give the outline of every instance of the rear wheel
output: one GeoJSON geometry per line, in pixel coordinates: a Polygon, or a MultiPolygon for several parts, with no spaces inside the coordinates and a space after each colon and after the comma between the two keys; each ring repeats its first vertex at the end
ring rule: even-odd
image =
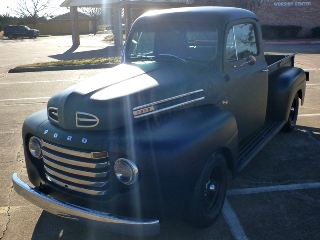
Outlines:
{"type": "Polygon", "coordinates": [[[226,193],[227,177],[227,168],[226,161],[224,157],[221,153],[216,153],[206,164],[198,181],[195,188],[193,197],[190,204],[187,209],[185,219],[190,225],[203,228],[209,226],[216,220],[220,213],[222,209],[225,198],[226,193]]]}
{"type": "Polygon", "coordinates": [[[9,39],[13,39],[13,37],[14,37],[12,33],[8,33],[8,37],[9,39]]]}
{"type": "Polygon", "coordinates": [[[295,128],[298,116],[299,104],[299,98],[298,94],[296,94],[293,100],[290,110],[289,116],[287,121],[285,125],[283,126],[282,131],[285,132],[289,132],[293,130],[295,128]]]}

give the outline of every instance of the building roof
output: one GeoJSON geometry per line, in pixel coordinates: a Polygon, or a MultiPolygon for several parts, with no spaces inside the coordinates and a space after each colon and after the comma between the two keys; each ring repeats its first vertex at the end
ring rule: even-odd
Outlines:
{"type": "Polygon", "coordinates": [[[117,3],[121,3],[126,2],[126,3],[130,2],[135,3],[182,3],[191,4],[196,0],[125,0],[127,1],[119,0],[66,0],[59,6],[64,7],[79,6],[77,7],[86,6],[99,6],[117,3]]]}
{"type": "MultiPolygon", "coordinates": [[[[71,18],[71,13],[70,12],[60,15],[57,16],[51,19],[52,20],[70,20],[71,18]]],[[[80,12],[78,12],[78,19],[81,20],[90,20],[90,16],[80,12]]]]}

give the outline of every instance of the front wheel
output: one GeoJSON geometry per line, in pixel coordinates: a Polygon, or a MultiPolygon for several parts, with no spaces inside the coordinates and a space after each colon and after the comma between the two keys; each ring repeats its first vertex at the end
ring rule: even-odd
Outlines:
{"type": "Polygon", "coordinates": [[[193,196],[189,205],[186,212],[185,219],[189,224],[198,227],[202,228],[210,226],[218,217],[222,209],[224,202],[226,193],[227,179],[227,168],[226,161],[224,157],[221,153],[216,153],[206,164],[196,185],[193,196]]]}
{"type": "Polygon", "coordinates": [[[283,126],[282,131],[285,132],[289,132],[293,130],[295,128],[298,116],[299,104],[299,98],[298,94],[296,94],[293,100],[290,110],[289,116],[287,121],[285,125],[283,126]]]}

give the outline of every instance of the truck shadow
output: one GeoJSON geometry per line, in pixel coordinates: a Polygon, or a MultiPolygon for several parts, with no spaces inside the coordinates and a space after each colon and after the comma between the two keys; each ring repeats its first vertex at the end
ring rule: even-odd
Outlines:
{"type": "Polygon", "coordinates": [[[228,183],[228,189],[248,188],[257,187],[270,186],[311,182],[319,182],[320,160],[319,162],[320,150],[320,128],[317,128],[297,125],[294,131],[289,133],[279,132],[258,154],[248,165],[245,169],[236,176],[235,180],[230,179],[228,183]]]}
{"type": "Polygon", "coordinates": [[[127,240],[134,240],[145,239],[149,240],[172,239],[208,239],[209,236],[215,239],[233,239],[229,229],[222,216],[222,214],[211,227],[204,229],[198,229],[188,226],[180,219],[172,219],[161,223],[161,232],[159,235],[151,237],[142,236],[136,237],[112,233],[103,229],[102,227],[98,227],[93,224],[86,224],[71,220],[58,217],[47,212],[43,211],[36,225],[31,239],[34,240],[42,239],[51,240],[67,240],[75,239],[79,240],[98,239],[127,240]]]}
{"type": "Polygon", "coordinates": [[[121,50],[113,46],[108,46],[104,48],[100,49],[87,51],[75,52],[76,51],[78,47],[73,45],[70,49],[61,54],[51,55],[49,57],[59,60],[72,60],[83,59],[109,57],[116,57],[121,56],[121,50]]]}

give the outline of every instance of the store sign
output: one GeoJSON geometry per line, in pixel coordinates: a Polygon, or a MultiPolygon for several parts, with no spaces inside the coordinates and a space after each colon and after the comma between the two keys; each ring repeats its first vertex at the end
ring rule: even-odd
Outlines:
{"type": "MultiPolygon", "coordinates": [[[[309,1],[310,2],[304,1],[287,1],[275,0],[273,3],[275,7],[300,7],[311,6],[311,2],[309,1]]],[[[261,0],[261,2],[259,3],[266,2],[270,2],[270,0],[261,0]]]]}

